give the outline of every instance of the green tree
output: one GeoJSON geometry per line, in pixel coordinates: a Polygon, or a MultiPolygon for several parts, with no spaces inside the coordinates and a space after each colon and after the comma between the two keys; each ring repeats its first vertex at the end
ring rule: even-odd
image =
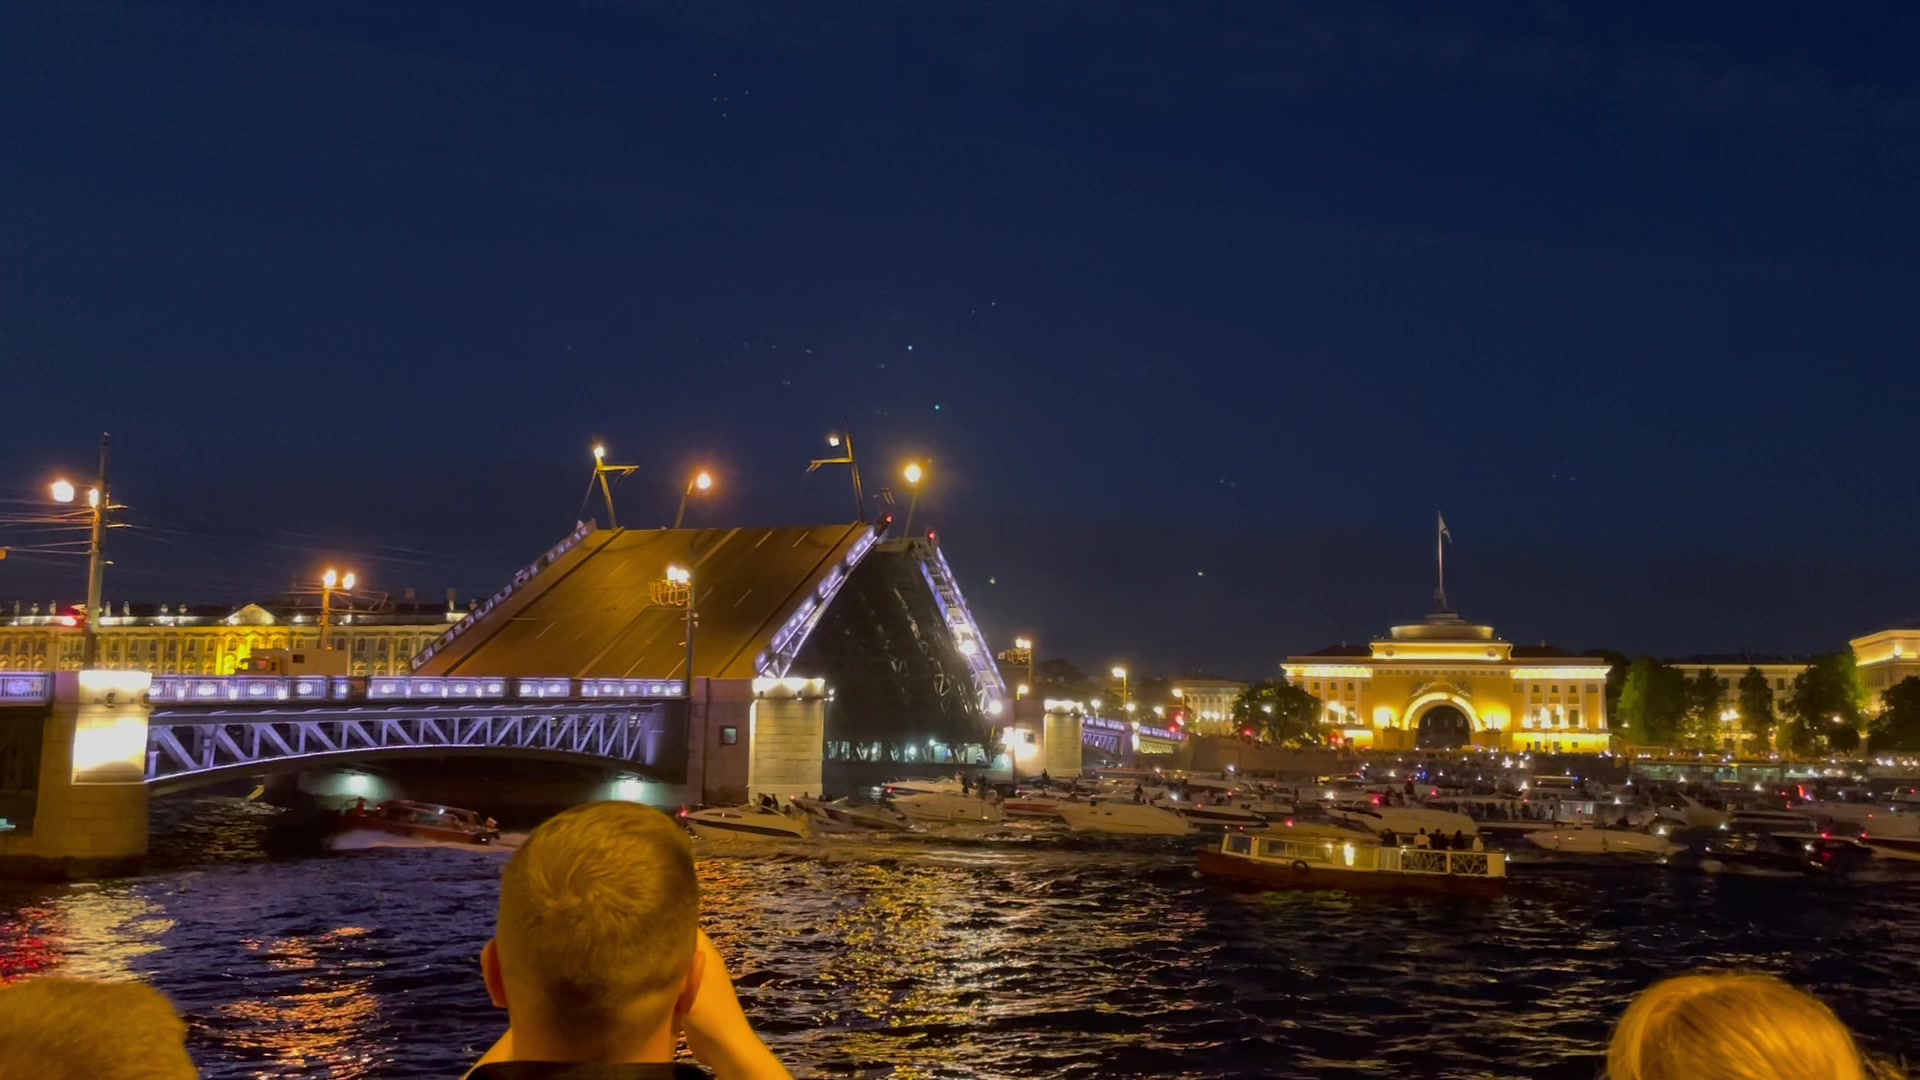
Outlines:
{"type": "Polygon", "coordinates": [[[1883,691],[1881,711],[1872,723],[1869,746],[1871,750],[1920,751],[1920,677],[1910,676],[1883,691]]]}
{"type": "Polygon", "coordinates": [[[1233,719],[1238,729],[1251,731],[1264,740],[1292,746],[1311,746],[1320,744],[1321,700],[1299,687],[1290,684],[1283,678],[1253,683],[1238,697],[1233,708],[1233,719]]]}
{"type": "Polygon", "coordinates": [[[1851,651],[1818,656],[1794,679],[1785,709],[1792,722],[1789,743],[1796,752],[1810,752],[1823,747],[1842,751],[1858,747],[1866,694],[1851,651]]]}
{"type": "Polygon", "coordinates": [[[1684,673],[1643,654],[1630,665],[1623,683],[1615,716],[1615,726],[1629,744],[1637,746],[1674,746],[1679,738],[1688,703],[1688,680],[1684,673]]]}
{"type": "Polygon", "coordinates": [[[1604,688],[1606,715],[1613,718],[1618,715],[1618,707],[1624,684],[1633,660],[1624,653],[1603,649],[1598,652],[1610,665],[1604,688]]]}
{"type": "Polygon", "coordinates": [[[1753,734],[1759,751],[1771,750],[1777,719],[1774,709],[1774,694],[1767,678],[1757,667],[1751,666],[1738,682],[1736,705],[1743,729],[1753,734]]]}
{"type": "Polygon", "coordinates": [[[1727,685],[1710,669],[1703,669],[1685,685],[1685,715],[1683,737],[1684,744],[1697,749],[1713,749],[1719,747],[1722,724],[1720,717],[1725,708],[1727,696],[1727,685]]]}

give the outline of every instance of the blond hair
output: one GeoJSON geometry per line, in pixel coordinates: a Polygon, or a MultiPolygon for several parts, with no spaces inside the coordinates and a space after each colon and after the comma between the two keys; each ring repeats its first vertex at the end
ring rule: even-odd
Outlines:
{"type": "Polygon", "coordinates": [[[1896,1080],[1900,1073],[1863,1055],[1850,1032],[1824,1003],[1769,975],[1699,973],[1667,979],[1643,991],[1620,1018],[1607,1051],[1608,1080],[1896,1080]]]}
{"type": "Polygon", "coordinates": [[[686,979],[696,949],[698,889],[688,836],[661,812],[629,802],[600,802],[569,809],[538,827],[508,863],[502,882],[495,940],[504,976],[517,992],[513,1007],[527,1009],[556,1031],[589,1039],[644,1016],[670,1009],[686,979]]]}
{"type": "Polygon", "coordinates": [[[186,1027],[164,995],[138,983],[103,983],[57,978],[37,978],[0,988],[0,1080],[191,1080],[199,1075],[184,1047],[186,1027]]]}

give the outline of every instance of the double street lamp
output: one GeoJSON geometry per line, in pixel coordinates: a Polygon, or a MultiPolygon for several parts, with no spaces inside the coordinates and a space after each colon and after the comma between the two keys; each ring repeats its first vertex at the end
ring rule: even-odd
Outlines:
{"type": "Polygon", "coordinates": [[[331,650],[333,646],[330,636],[332,597],[335,591],[350,594],[357,581],[356,575],[350,571],[343,575],[329,567],[321,576],[322,600],[319,628],[322,650],[331,650]]]}
{"type": "Polygon", "coordinates": [[[665,578],[654,582],[652,592],[654,602],[660,606],[684,608],[685,632],[684,684],[686,695],[690,702],[693,695],[695,632],[697,625],[697,612],[692,573],[690,569],[676,565],[666,567],[665,578]]]}
{"type": "Polygon", "coordinates": [[[1119,680],[1121,684],[1121,701],[1123,709],[1129,705],[1128,672],[1124,666],[1114,666],[1110,673],[1113,678],[1119,680]]]}

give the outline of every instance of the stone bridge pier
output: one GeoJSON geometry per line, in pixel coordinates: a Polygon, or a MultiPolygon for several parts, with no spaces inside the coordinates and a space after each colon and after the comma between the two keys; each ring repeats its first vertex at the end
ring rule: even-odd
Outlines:
{"type": "Polygon", "coordinates": [[[93,670],[52,674],[50,702],[40,707],[0,708],[0,724],[10,728],[0,740],[0,752],[11,759],[13,828],[0,833],[0,877],[97,877],[136,870],[148,851],[148,792],[145,781],[151,675],[143,672],[93,670]]]}

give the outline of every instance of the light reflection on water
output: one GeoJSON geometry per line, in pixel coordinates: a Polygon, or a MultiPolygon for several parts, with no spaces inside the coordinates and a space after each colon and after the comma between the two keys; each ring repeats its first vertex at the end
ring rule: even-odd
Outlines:
{"type": "MultiPolygon", "coordinates": [[[[1718,878],[1642,868],[1529,868],[1510,897],[1492,902],[1350,897],[1335,893],[1230,895],[1196,881],[1189,854],[1065,843],[951,848],[879,842],[831,845],[812,852],[704,853],[700,863],[707,927],[732,966],[755,1023],[796,1070],[820,1075],[922,1077],[1596,1075],[1598,1050],[1627,996],[1661,974],[1707,965],[1777,971],[1822,993],[1843,1016],[1890,1050],[1920,1025],[1920,891],[1908,883],[1851,884],[1718,878]]],[[[458,1075],[503,1028],[479,981],[475,957],[489,930],[503,851],[378,848],[321,857],[204,864],[101,885],[0,893],[0,972],[144,978],[168,992],[189,1018],[195,1055],[209,1077],[458,1075]]]]}

